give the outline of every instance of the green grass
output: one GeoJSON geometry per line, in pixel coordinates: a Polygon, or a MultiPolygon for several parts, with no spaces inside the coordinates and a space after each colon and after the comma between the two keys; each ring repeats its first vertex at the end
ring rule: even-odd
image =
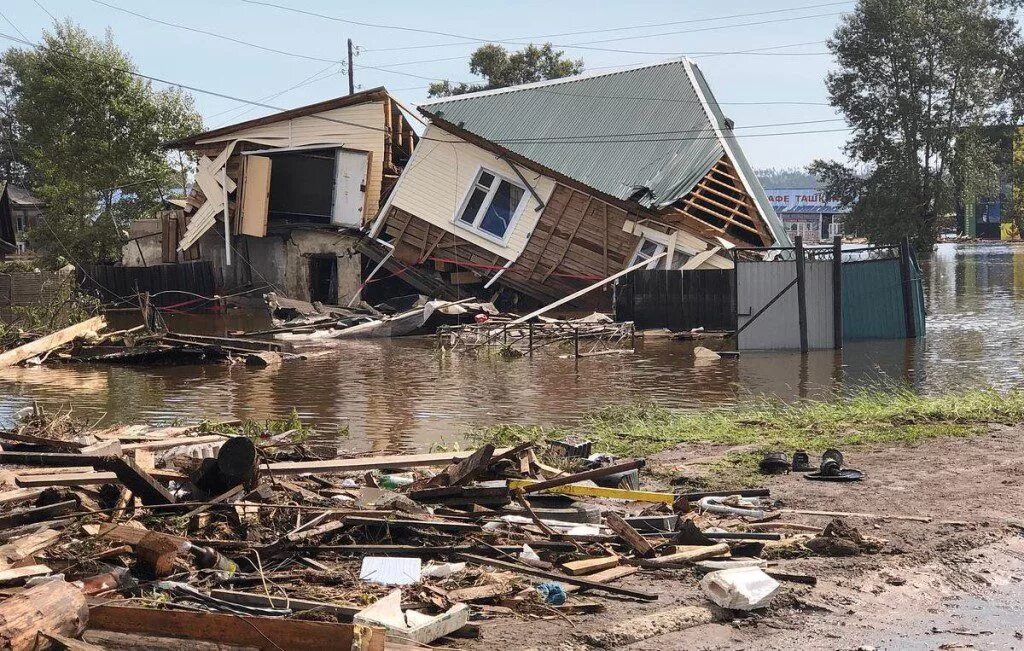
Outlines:
{"type": "Polygon", "coordinates": [[[971,436],[985,431],[990,423],[1014,424],[1024,422],[1024,391],[1001,393],[989,390],[975,390],[936,396],[923,396],[902,388],[865,390],[845,398],[828,401],[803,401],[792,404],[766,400],[751,405],[703,410],[669,410],[650,403],[621,407],[610,407],[586,416],[579,425],[570,429],[504,424],[470,432],[472,441],[509,445],[526,441],[538,441],[573,434],[593,441],[595,450],[622,456],[640,456],[652,454],[679,444],[706,443],[728,446],[752,446],[741,453],[731,454],[708,468],[734,475],[750,473],[766,450],[791,452],[797,449],[819,452],[830,447],[844,449],[869,444],[915,444],[933,437],[971,436]]]}

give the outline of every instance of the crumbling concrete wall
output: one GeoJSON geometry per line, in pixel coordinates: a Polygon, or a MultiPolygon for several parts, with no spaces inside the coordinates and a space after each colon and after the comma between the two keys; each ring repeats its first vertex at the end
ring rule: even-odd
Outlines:
{"type": "Polygon", "coordinates": [[[200,239],[201,259],[211,260],[220,272],[224,291],[228,293],[249,287],[274,286],[263,291],[274,291],[293,299],[310,300],[310,257],[317,255],[332,255],[336,257],[338,274],[337,293],[339,302],[345,304],[361,287],[361,256],[353,250],[358,237],[351,233],[317,229],[294,229],[280,233],[270,233],[266,237],[236,236],[232,238],[232,266],[224,265],[224,241],[219,229],[215,227],[200,239]]]}
{"type": "Polygon", "coordinates": [[[126,266],[147,266],[158,265],[162,263],[162,225],[160,219],[142,219],[132,222],[129,228],[129,240],[122,248],[122,264],[126,266]]]}

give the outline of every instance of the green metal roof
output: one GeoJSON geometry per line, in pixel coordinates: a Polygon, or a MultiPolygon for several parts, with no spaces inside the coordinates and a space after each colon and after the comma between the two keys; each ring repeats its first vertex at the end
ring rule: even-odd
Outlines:
{"type": "Polygon", "coordinates": [[[778,243],[788,243],[788,237],[747,163],[696,65],[684,59],[595,74],[591,74],[445,98],[422,105],[423,110],[595,189],[621,199],[633,198],[646,207],[667,206],[690,191],[729,149],[778,243]]]}

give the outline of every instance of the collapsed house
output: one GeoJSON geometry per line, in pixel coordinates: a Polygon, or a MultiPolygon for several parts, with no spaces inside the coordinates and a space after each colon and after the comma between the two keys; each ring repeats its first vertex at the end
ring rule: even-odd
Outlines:
{"type": "Polygon", "coordinates": [[[382,196],[388,195],[419,139],[397,103],[384,88],[378,88],[219,128],[166,144],[199,156],[195,187],[180,209],[160,213],[163,263],[206,259],[217,270],[221,287],[228,292],[242,288],[265,288],[298,299],[336,304],[358,296],[361,284],[361,256],[354,250],[362,227],[376,215],[382,196]]]}
{"type": "MultiPolygon", "coordinates": [[[[655,257],[650,266],[669,269],[724,269],[733,266],[727,248],[790,245],[787,235],[732,134],[732,122],[724,116],[697,65],[686,59],[455,96],[418,107],[430,123],[366,239],[360,242],[360,251],[423,293],[440,298],[489,297],[509,289],[514,303],[548,303],[647,259],[655,257]]],[[[587,295],[588,306],[609,306],[610,291],[587,295]]]]}

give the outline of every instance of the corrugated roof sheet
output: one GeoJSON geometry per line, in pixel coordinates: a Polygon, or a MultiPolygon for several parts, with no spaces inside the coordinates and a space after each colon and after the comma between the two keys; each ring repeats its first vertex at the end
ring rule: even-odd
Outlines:
{"type": "Polygon", "coordinates": [[[674,61],[458,96],[423,104],[425,111],[598,190],[624,200],[636,195],[640,204],[651,207],[668,205],[690,191],[727,149],[718,134],[728,134],[730,148],[749,185],[776,238],[787,244],[789,239],[727,127],[724,118],[697,67],[687,59],[674,61]],[[687,69],[693,69],[696,87],[687,69]]]}

